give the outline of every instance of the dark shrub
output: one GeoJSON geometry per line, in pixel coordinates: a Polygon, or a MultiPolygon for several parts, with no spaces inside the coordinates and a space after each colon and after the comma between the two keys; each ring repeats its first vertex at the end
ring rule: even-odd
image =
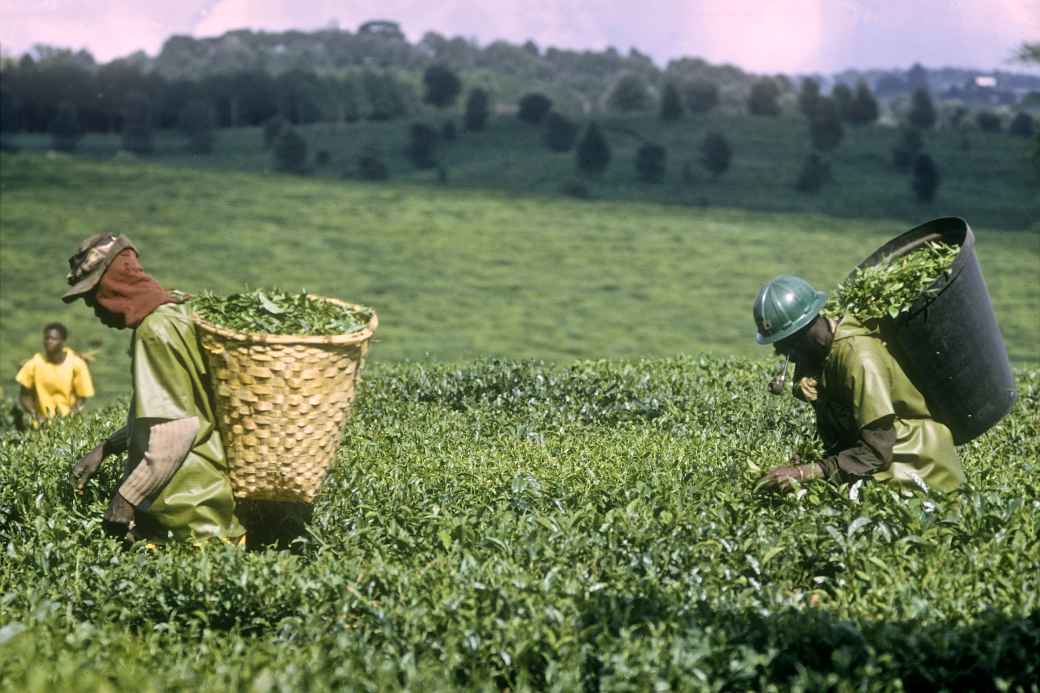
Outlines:
{"type": "Polygon", "coordinates": [[[425,88],[424,102],[439,108],[444,108],[455,103],[461,91],[462,84],[460,79],[451,69],[441,65],[431,65],[424,73],[423,80],[425,88]]]}
{"type": "Polygon", "coordinates": [[[830,163],[817,153],[812,151],[805,159],[800,173],[795,185],[796,189],[802,192],[813,193],[819,191],[822,186],[831,179],[830,163]]]}
{"type": "Polygon", "coordinates": [[[844,116],[847,121],[856,126],[866,125],[874,122],[878,119],[880,112],[878,101],[874,96],[866,82],[860,80],[857,85],[855,93],[849,106],[849,111],[844,116]]]}
{"type": "Polygon", "coordinates": [[[178,117],[178,128],[188,141],[188,148],[191,152],[199,154],[207,154],[212,152],[215,139],[215,129],[216,121],[215,112],[210,102],[203,99],[192,99],[180,111],[178,117]]]}
{"type": "Polygon", "coordinates": [[[708,133],[702,142],[701,149],[702,156],[701,161],[703,166],[716,178],[720,177],[729,167],[732,159],[732,148],[727,138],[719,133],[708,133]]]}
{"type": "Polygon", "coordinates": [[[981,131],[988,132],[1000,132],[1002,124],[1000,117],[996,113],[989,111],[980,111],[976,116],[976,124],[981,131]]]}
{"type": "Polygon", "coordinates": [[[324,167],[329,165],[331,161],[331,155],[329,151],[325,149],[317,150],[315,157],[315,165],[319,167],[324,167]]]}
{"type": "Polygon", "coordinates": [[[749,112],[753,115],[770,116],[778,116],[781,111],[779,103],[780,90],[775,81],[769,78],[765,78],[757,81],[752,85],[748,101],[749,112]]]}
{"type": "Polygon", "coordinates": [[[276,114],[264,122],[263,129],[264,148],[271,148],[277,139],[289,125],[288,121],[280,114],[276,114]]]}
{"type": "Polygon", "coordinates": [[[577,179],[569,179],[560,184],[560,192],[567,196],[579,199],[590,199],[592,196],[590,191],[585,182],[577,179]]]}
{"type": "Polygon", "coordinates": [[[639,179],[646,182],[656,183],[662,181],[666,172],[667,160],[667,150],[663,146],[650,143],[644,143],[638,148],[635,162],[635,166],[639,179]]]}
{"type": "Polygon", "coordinates": [[[911,99],[911,107],[908,116],[909,123],[914,127],[923,130],[930,129],[935,124],[937,116],[936,111],[929,92],[925,87],[919,87],[913,91],[911,99]]]}
{"type": "Polygon", "coordinates": [[[578,144],[576,152],[576,161],[578,169],[583,173],[594,174],[602,174],[608,166],[611,158],[611,153],[609,145],[599,126],[594,122],[590,123],[578,144]]]}
{"type": "Polygon", "coordinates": [[[821,97],[819,82],[811,78],[805,78],[802,82],[798,97],[798,101],[799,109],[806,118],[811,118],[815,110],[816,105],[821,97]]]}
{"type": "Polygon", "coordinates": [[[843,138],[844,130],[837,103],[833,99],[826,97],[819,97],[814,110],[809,118],[809,124],[810,136],[813,147],[820,151],[830,151],[837,147],[843,138]]]}
{"type": "Polygon", "coordinates": [[[1009,127],[1009,133],[1017,136],[1026,137],[1032,137],[1036,130],[1034,118],[1030,115],[1020,111],[1012,120],[1009,127]]]}
{"type": "Polygon", "coordinates": [[[545,142],[548,148],[555,152],[566,152],[572,150],[578,131],[578,127],[575,123],[559,113],[552,111],[545,117],[545,142]]]}
{"type": "Polygon", "coordinates": [[[673,83],[668,82],[664,88],[662,95],[659,116],[663,121],[670,122],[678,120],[683,114],[683,108],[680,96],[678,90],[673,83]]]}
{"type": "Polygon", "coordinates": [[[523,96],[518,103],[518,111],[517,115],[520,120],[532,124],[538,124],[543,122],[551,111],[552,101],[547,97],[540,93],[530,93],[523,96]]]}
{"type": "Polygon", "coordinates": [[[841,120],[847,120],[851,111],[853,98],[852,92],[848,85],[839,82],[832,90],[830,97],[834,102],[838,116],[841,120]]]}
{"type": "Polygon", "coordinates": [[[613,87],[608,98],[608,105],[611,109],[622,112],[632,112],[648,109],[651,104],[651,96],[645,79],[639,75],[630,73],[622,76],[613,87]]]}
{"type": "Polygon", "coordinates": [[[417,169],[432,169],[437,163],[437,153],[438,133],[436,129],[426,124],[416,123],[410,127],[410,139],[405,153],[417,169]]]}
{"type": "Polygon", "coordinates": [[[719,102],[719,88],[717,84],[703,79],[694,80],[687,84],[684,91],[685,93],[686,105],[691,113],[702,113],[707,112],[714,108],[719,102]]]}
{"type": "Polygon", "coordinates": [[[357,164],[358,174],[361,179],[371,181],[379,181],[386,180],[389,176],[388,170],[379,150],[374,147],[369,146],[364,148],[358,157],[357,164]]]}
{"type": "Polygon", "coordinates": [[[76,108],[69,102],[62,102],[49,124],[49,132],[51,136],[52,148],[59,151],[70,152],[75,150],[83,134],[76,108]]]}
{"type": "Polygon", "coordinates": [[[919,202],[928,202],[933,200],[940,183],[940,176],[938,168],[933,159],[927,153],[921,153],[914,162],[912,176],[912,188],[919,202]]]}
{"type": "Polygon", "coordinates": [[[470,91],[467,100],[464,120],[466,131],[476,132],[484,130],[490,111],[490,99],[487,91],[481,88],[475,88],[470,91]]]}
{"type": "Polygon", "coordinates": [[[308,152],[308,147],[305,139],[294,128],[286,127],[274,142],[273,153],[275,169],[279,171],[299,174],[305,172],[308,152]]]}
{"type": "Polygon", "coordinates": [[[441,129],[441,136],[446,142],[455,141],[457,138],[457,129],[454,121],[449,119],[444,122],[441,129]]]}
{"type": "Polygon", "coordinates": [[[892,153],[893,164],[896,169],[902,171],[909,170],[915,160],[923,147],[923,137],[920,131],[914,128],[904,128],[901,132],[899,140],[893,148],[892,153]]]}
{"type": "Polygon", "coordinates": [[[122,145],[125,150],[138,154],[150,154],[154,149],[154,143],[151,104],[149,99],[144,93],[133,93],[128,96],[123,111],[122,145]]]}

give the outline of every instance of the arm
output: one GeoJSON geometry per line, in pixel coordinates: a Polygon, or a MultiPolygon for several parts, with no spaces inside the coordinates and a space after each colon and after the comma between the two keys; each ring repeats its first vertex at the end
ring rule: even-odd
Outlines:
{"type": "Polygon", "coordinates": [[[36,404],[36,399],[34,393],[28,388],[22,385],[20,390],[19,399],[19,403],[22,408],[29,416],[34,423],[39,423],[43,420],[38,412],[36,404]]]}
{"type": "Polygon", "coordinates": [[[869,424],[860,429],[860,439],[857,445],[843,450],[837,454],[827,457],[820,463],[824,476],[831,481],[840,483],[869,477],[876,472],[884,470],[891,464],[896,437],[893,415],[888,415],[869,424]]]}
{"type": "Polygon", "coordinates": [[[93,475],[106,457],[125,452],[128,445],[128,427],[123,427],[114,433],[80,459],[74,466],[71,473],[78,493],[82,493],[87,482],[93,475]]]}

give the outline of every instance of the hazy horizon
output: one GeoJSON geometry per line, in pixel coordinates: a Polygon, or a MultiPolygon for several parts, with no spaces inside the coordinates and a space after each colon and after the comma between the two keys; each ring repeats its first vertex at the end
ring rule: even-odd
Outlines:
{"type": "Polygon", "coordinates": [[[262,31],[313,30],[334,25],[353,32],[364,20],[383,19],[399,22],[410,41],[418,41],[426,31],[476,40],[483,46],[497,39],[518,43],[531,39],[540,47],[599,51],[611,46],[624,53],[633,48],[652,57],[659,66],[682,56],[699,57],[714,63],[730,63],[752,72],[831,73],[849,69],[893,69],[920,63],[930,68],[953,67],[983,70],[1036,71],[1010,59],[1024,41],[1040,40],[1040,0],[920,0],[909,4],[872,0],[788,0],[780,3],[761,0],[649,0],[636,6],[603,0],[529,0],[524,3],[500,3],[493,9],[472,0],[447,1],[435,7],[416,0],[355,0],[346,7],[333,0],[185,0],[181,2],[109,2],[102,8],[84,0],[0,1],[0,50],[18,56],[40,43],[78,50],[84,47],[101,63],[141,50],[155,57],[169,35],[213,37],[235,29],[262,31]]]}

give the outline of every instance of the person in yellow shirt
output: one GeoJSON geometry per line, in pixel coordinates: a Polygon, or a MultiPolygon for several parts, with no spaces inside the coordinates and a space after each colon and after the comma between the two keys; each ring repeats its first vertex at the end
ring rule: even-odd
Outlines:
{"type": "Polygon", "coordinates": [[[50,323],[44,327],[43,336],[44,352],[36,354],[22,366],[16,377],[21,389],[19,401],[34,427],[58,415],[66,416],[82,407],[86,399],[95,394],[86,361],[65,345],[68,333],[65,326],[60,323],[50,323]]]}

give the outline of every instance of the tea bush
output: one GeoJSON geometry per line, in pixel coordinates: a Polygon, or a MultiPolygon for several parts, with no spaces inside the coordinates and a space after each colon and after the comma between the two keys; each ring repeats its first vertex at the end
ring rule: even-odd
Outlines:
{"type": "Polygon", "coordinates": [[[1012,414],[987,435],[960,449],[970,485],[952,497],[904,496],[884,484],[813,485],[785,498],[756,495],[753,485],[761,470],[813,445],[808,411],[794,402],[765,394],[772,363],[685,357],[662,361],[580,362],[566,368],[528,362],[382,366],[368,373],[335,464],[316,505],[309,533],[291,552],[249,552],[222,545],[123,548],[101,534],[100,519],[119,474],[113,461],[79,498],[69,488],[67,466],[123,420],[119,408],[59,422],[43,431],[0,437],[0,678],[13,690],[444,690],[579,690],[864,689],[1029,689],[1038,676],[1040,566],[1040,468],[1040,370],[1019,372],[1020,399],[1012,414]]]}

